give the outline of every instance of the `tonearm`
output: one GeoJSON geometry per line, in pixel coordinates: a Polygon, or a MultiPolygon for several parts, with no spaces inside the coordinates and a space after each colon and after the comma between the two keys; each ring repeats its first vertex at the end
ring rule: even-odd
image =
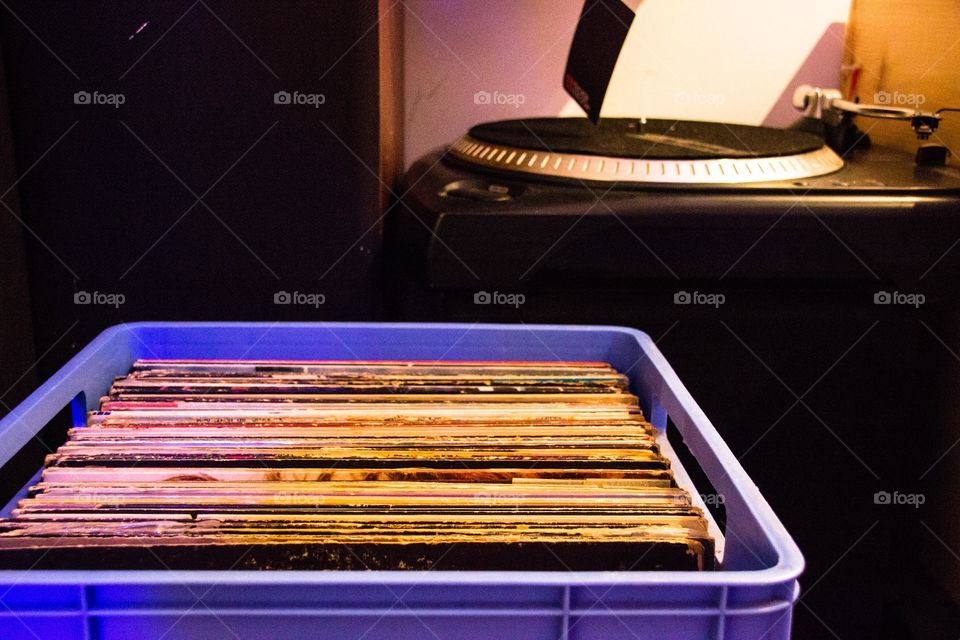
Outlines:
{"type": "Polygon", "coordinates": [[[945,145],[927,142],[940,125],[944,113],[960,111],[960,108],[946,107],[930,112],[912,108],[878,104],[870,104],[844,99],[839,90],[800,85],[793,94],[793,105],[804,115],[793,127],[814,132],[823,136],[828,145],[842,155],[854,149],[868,147],[870,143],[869,136],[857,128],[853,121],[853,116],[909,121],[920,144],[917,151],[916,164],[927,165],[945,164],[949,151],[945,145]]]}

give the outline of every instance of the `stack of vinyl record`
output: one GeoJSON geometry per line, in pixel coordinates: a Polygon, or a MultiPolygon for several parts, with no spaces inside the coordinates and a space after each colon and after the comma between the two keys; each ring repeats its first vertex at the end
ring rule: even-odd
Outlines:
{"type": "Polygon", "coordinates": [[[67,442],[47,458],[41,481],[0,525],[0,563],[42,563],[49,567],[141,567],[216,568],[630,570],[713,568],[713,544],[702,513],[675,481],[625,377],[604,362],[397,362],[138,360],[129,375],[117,379],[86,427],[70,429],[67,442]]]}

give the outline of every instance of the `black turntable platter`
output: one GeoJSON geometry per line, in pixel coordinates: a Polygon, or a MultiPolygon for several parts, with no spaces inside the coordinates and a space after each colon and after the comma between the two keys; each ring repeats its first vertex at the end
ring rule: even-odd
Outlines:
{"type": "Polygon", "coordinates": [[[483,123],[470,128],[469,135],[474,139],[493,144],[552,152],[653,159],[707,159],[723,157],[747,158],[793,155],[816,150],[824,145],[818,136],[799,131],[713,122],[626,118],[605,118],[595,125],[585,118],[536,118],[483,123]]]}
{"type": "Polygon", "coordinates": [[[608,182],[718,184],[764,182],[806,178],[830,173],[843,167],[843,161],[815,135],[799,131],[712,122],[625,118],[606,118],[595,125],[585,118],[536,118],[493,122],[476,125],[450,148],[453,156],[474,166],[506,172],[576,180],[608,182]]]}

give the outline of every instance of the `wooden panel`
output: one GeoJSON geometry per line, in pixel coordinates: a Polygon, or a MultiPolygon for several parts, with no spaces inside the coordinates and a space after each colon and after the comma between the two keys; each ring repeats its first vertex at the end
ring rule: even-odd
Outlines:
{"type": "Polygon", "coordinates": [[[379,17],[380,107],[380,158],[379,169],[381,178],[386,186],[381,189],[381,208],[384,212],[389,204],[389,190],[395,187],[402,167],[403,134],[403,5],[392,0],[379,0],[379,17]]]}
{"type": "MultiPolygon", "coordinates": [[[[946,106],[960,107],[960,76],[956,73],[960,65],[960,4],[954,0],[922,0],[915,2],[903,2],[899,0],[853,0],[848,28],[842,81],[845,94],[857,96],[864,102],[879,102],[885,97],[892,103],[907,106],[919,103],[922,110],[934,110],[946,106]]],[[[861,119],[860,128],[869,129],[873,142],[892,145],[910,151],[916,150],[916,138],[905,123],[861,119]]],[[[948,145],[952,152],[954,163],[960,162],[960,114],[948,114],[940,130],[930,141],[948,145]]]]}

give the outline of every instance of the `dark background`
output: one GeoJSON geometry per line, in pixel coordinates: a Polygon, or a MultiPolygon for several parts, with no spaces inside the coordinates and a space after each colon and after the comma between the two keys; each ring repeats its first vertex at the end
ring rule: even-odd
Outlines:
{"type": "Polygon", "coordinates": [[[374,319],[380,315],[379,250],[380,246],[378,56],[376,1],[275,3],[187,2],[134,2],[64,3],[13,1],[0,14],[4,93],[0,98],[0,191],[9,210],[0,206],[0,315],[0,399],[9,407],[106,326],[133,320],[280,320],[374,319]],[[275,292],[323,293],[323,306],[274,305],[275,292]],[[122,106],[74,104],[75,91],[124,94],[122,106]],[[322,106],[274,104],[275,91],[324,94],[322,106]],[[75,292],[123,294],[121,307],[73,304],[75,292]]]}
{"type": "MultiPolygon", "coordinates": [[[[779,192],[637,190],[519,180],[476,171],[432,153],[410,168],[403,185],[405,207],[396,207],[387,225],[388,304],[406,320],[623,325],[643,328],[654,340],[798,544],[807,562],[794,615],[794,638],[955,639],[960,614],[945,585],[954,556],[948,542],[955,510],[955,476],[960,453],[953,401],[958,383],[957,290],[960,256],[951,251],[960,235],[960,192],[881,196],[854,191],[779,192]],[[880,291],[921,292],[926,301],[918,307],[874,304],[880,291]],[[727,300],[718,307],[674,304],[677,291],[723,294],[727,300]],[[521,306],[474,304],[476,291],[524,294],[521,306]],[[876,503],[876,493],[923,494],[923,507],[876,503]],[[468,190],[445,196],[449,186],[467,184],[482,194],[493,184],[512,198],[490,203],[468,190]]],[[[848,158],[848,168],[878,157],[881,148],[848,158]]],[[[912,168],[913,156],[902,153],[897,165],[912,168]]],[[[882,176],[883,167],[873,163],[874,175],[882,176]]]]}

